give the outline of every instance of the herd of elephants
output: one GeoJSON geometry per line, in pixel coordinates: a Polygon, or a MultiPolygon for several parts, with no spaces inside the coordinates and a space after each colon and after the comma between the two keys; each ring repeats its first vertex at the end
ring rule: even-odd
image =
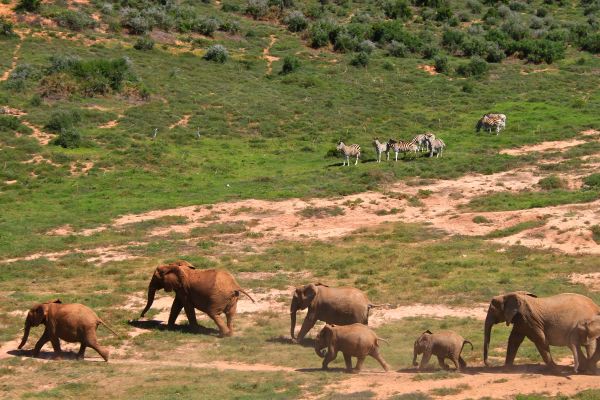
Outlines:
{"type": "MultiPolygon", "coordinates": [[[[596,364],[600,357],[600,307],[589,298],[579,294],[567,293],[541,298],[527,292],[519,291],[496,296],[491,299],[484,324],[483,360],[488,366],[488,352],[492,326],[502,322],[513,325],[508,341],[505,365],[512,365],[519,347],[526,337],[534,343],[547,366],[556,369],[549,346],[568,346],[573,353],[575,372],[596,373],[596,364]]],[[[367,355],[375,358],[386,371],[390,368],[380,353],[378,336],[368,327],[369,312],[374,306],[362,291],[352,287],[336,288],[317,283],[296,287],[290,307],[292,342],[301,342],[318,320],[326,323],[315,339],[315,351],[322,359],[323,370],[342,351],[348,372],[359,372],[367,355]],[[307,309],[307,313],[297,337],[295,331],[297,310],[307,309]],[[356,367],[352,367],[351,356],[358,359],[356,367]]],[[[175,294],[167,326],[173,328],[180,312],[184,308],[191,329],[199,329],[195,314],[196,309],[206,313],[217,325],[221,336],[232,336],[238,298],[242,293],[254,301],[240,286],[228,271],[215,269],[197,270],[187,261],[177,261],[156,268],[149,284],[147,303],[141,314],[142,318],[153,304],[156,291],[162,289],[175,294]]],[[[93,348],[107,361],[109,352],[98,344],[96,336],[97,326],[105,323],[89,308],[81,304],[63,304],[60,299],[35,305],[27,314],[23,336],[19,349],[26,344],[31,327],[45,324],[45,330],[30,354],[37,357],[43,345],[50,341],[57,356],[60,356],[60,340],[81,343],[78,358],[83,358],[87,346],[93,348]]],[[[436,356],[442,368],[449,368],[443,360],[449,359],[459,371],[467,365],[460,355],[464,345],[469,342],[457,333],[449,331],[434,333],[426,330],[414,342],[413,365],[417,365],[417,355],[423,354],[419,368],[425,368],[432,354],[436,356]]]]}

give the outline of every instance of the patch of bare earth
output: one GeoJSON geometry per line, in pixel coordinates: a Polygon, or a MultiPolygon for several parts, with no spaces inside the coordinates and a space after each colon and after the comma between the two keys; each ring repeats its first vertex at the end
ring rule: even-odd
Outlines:
{"type": "Polygon", "coordinates": [[[85,175],[93,168],[94,164],[94,162],[90,161],[86,161],[84,162],[72,162],[70,165],[70,172],[72,176],[78,176],[85,175]]]}
{"type": "Polygon", "coordinates": [[[272,63],[277,61],[281,58],[274,56],[270,55],[270,51],[277,39],[275,35],[270,35],[270,40],[269,45],[265,48],[263,50],[263,57],[267,62],[267,74],[271,75],[272,71],[272,63]]]}
{"type": "Polygon", "coordinates": [[[377,327],[397,320],[414,317],[420,317],[443,318],[451,317],[458,318],[472,318],[480,320],[485,320],[488,304],[479,304],[477,308],[457,307],[452,307],[440,304],[411,304],[413,305],[402,306],[395,308],[376,308],[372,310],[369,319],[369,326],[377,327]]]}
{"type": "MultiPolygon", "coordinates": [[[[574,139],[559,141],[552,141],[544,142],[534,145],[526,146],[510,149],[505,149],[500,151],[499,154],[520,155],[536,152],[563,152],[573,147],[586,143],[586,140],[574,138],[574,139]]],[[[593,139],[597,140],[600,132],[590,129],[580,133],[585,136],[597,136],[593,139]]]]}
{"type": "Polygon", "coordinates": [[[596,273],[578,274],[571,274],[569,278],[572,283],[578,284],[582,284],[586,286],[593,291],[600,291],[600,272],[594,272],[596,273]]]}
{"type": "Polygon", "coordinates": [[[56,135],[44,132],[38,127],[20,117],[27,115],[24,111],[9,107],[2,107],[0,110],[0,114],[12,115],[20,118],[20,122],[32,130],[32,136],[39,141],[40,145],[47,145],[56,135]]]}
{"type": "Polygon", "coordinates": [[[438,73],[435,67],[435,66],[428,65],[422,64],[424,65],[419,65],[417,68],[422,70],[426,72],[430,75],[437,75],[438,73]]]}
{"type": "MultiPolygon", "coordinates": [[[[57,260],[68,255],[77,254],[82,254],[90,256],[85,261],[98,264],[104,264],[113,261],[121,261],[130,259],[139,258],[139,256],[130,253],[127,249],[131,246],[136,246],[143,243],[133,242],[126,245],[98,247],[89,249],[73,249],[56,252],[41,252],[28,255],[28,256],[12,258],[0,260],[0,263],[11,263],[21,261],[29,261],[44,258],[53,261],[57,260]]],[[[70,234],[68,230],[63,227],[63,229],[59,228],[52,231],[55,235],[59,235],[62,233],[70,234]]]]}
{"type": "Polygon", "coordinates": [[[191,115],[189,114],[185,114],[181,119],[170,126],[169,129],[173,129],[179,126],[186,127],[188,126],[191,115]]]}

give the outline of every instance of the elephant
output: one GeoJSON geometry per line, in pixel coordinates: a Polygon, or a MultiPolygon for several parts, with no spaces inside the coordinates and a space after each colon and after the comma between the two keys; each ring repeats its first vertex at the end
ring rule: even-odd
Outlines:
{"type": "Polygon", "coordinates": [[[381,306],[371,304],[365,294],[358,289],[350,287],[332,288],[317,282],[316,284],[310,284],[296,288],[292,300],[290,309],[291,317],[291,326],[290,331],[293,342],[300,342],[315,324],[317,320],[323,321],[330,324],[345,325],[356,323],[368,324],[369,312],[371,308],[381,306]],[[298,310],[303,310],[308,308],[307,314],[304,320],[297,338],[295,336],[296,314],[298,310]]]}
{"type": "Polygon", "coordinates": [[[197,270],[189,263],[181,260],[169,264],[158,266],[155,271],[148,286],[147,303],[140,316],[143,317],[152,305],[157,290],[163,289],[167,292],[175,291],[175,298],[172,305],[168,321],[168,327],[173,328],[176,320],[182,309],[184,309],[190,325],[195,331],[199,329],[195,313],[195,308],[207,314],[216,323],[221,337],[233,335],[233,319],[236,313],[238,299],[241,292],[245,295],[254,303],[254,299],[243,290],[232,275],[228,271],[213,269],[197,270]],[[221,316],[224,312],[226,316],[227,324],[225,324],[221,316]]]}
{"type": "Polygon", "coordinates": [[[437,356],[440,367],[447,369],[450,367],[443,361],[447,358],[453,362],[458,372],[468,365],[460,355],[463,349],[465,344],[469,343],[473,351],[473,346],[471,342],[465,339],[457,333],[450,331],[441,332],[433,334],[429,329],[421,334],[414,343],[413,367],[419,365],[420,370],[426,368],[432,354],[437,356]],[[416,362],[418,354],[423,354],[420,365],[416,362]]]}
{"type": "MultiPolygon", "coordinates": [[[[578,350],[579,346],[585,346],[586,348],[587,357],[591,359],[595,342],[600,336],[600,314],[590,319],[586,319],[579,321],[569,336],[569,347],[573,354],[574,360],[574,371],[575,373],[579,372],[579,363],[578,350]]],[[[589,366],[594,369],[596,360],[592,358],[591,362],[594,364],[589,366]]]]}
{"type": "Polygon", "coordinates": [[[347,372],[359,373],[367,355],[370,355],[378,361],[386,372],[389,370],[389,366],[382,357],[379,352],[379,341],[386,341],[378,337],[373,331],[366,326],[360,323],[355,323],[350,325],[337,326],[326,324],[316,337],[315,344],[315,351],[318,356],[324,359],[322,365],[322,369],[327,369],[330,362],[334,360],[337,356],[338,351],[343,352],[347,372]],[[352,368],[352,362],[351,357],[357,357],[357,363],[355,369],[352,368]]]}
{"type": "MultiPolygon", "coordinates": [[[[484,325],[484,346],[483,353],[484,363],[488,365],[488,351],[492,326],[503,321],[507,325],[514,324],[509,336],[505,364],[507,366],[512,366],[518,349],[525,337],[529,338],[535,345],[547,366],[553,369],[557,367],[551,356],[549,346],[568,346],[570,333],[582,319],[591,318],[600,313],[600,307],[589,298],[579,294],[565,293],[543,298],[539,298],[534,294],[522,291],[508,293],[494,297],[490,303],[484,325]]],[[[580,359],[587,361],[577,346],[578,355],[580,359]]],[[[594,354],[593,359],[597,359],[598,355],[594,354]]]]}
{"type": "Polygon", "coordinates": [[[81,342],[77,358],[83,360],[86,347],[90,347],[97,351],[104,360],[108,361],[109,352],[98,344],[96,333],[98,325],[102,324],[116,336],[119,336],[99,318],[94,311],[84,305],[75,303],[69,304],[64,304],[58,299],[53,301],[38,304],[29,310],[26,318],[23,338],[17,349],[20,349],[26,344],[31,327],[35,327],[41,324],[45,324],[45,330],[33,349],[33,356],[37,357],[44,344],[51,341],[56,357],[60,357],[61,350],[60,339],[69,342],[81,342]]]}

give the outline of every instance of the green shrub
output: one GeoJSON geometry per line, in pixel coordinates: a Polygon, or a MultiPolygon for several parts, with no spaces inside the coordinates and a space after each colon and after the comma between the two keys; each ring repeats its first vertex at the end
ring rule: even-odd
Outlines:
{"type": "Polygon", "coordinates": [[[208,48],[203,58],[206,60],[220,63],[224,63],[228,58],[228,51],[223,45],[217,44],[218,45],[213,45],[208,48]]]}
{"type": "Polygon", "coordinates": [[[479,57],[476,56],[471,58],[471,60],[467,63],[459,65],[456,71],[460,75],[467,77],[471,76],[476,77],[481,76],[486,74],[488,70],[488,65],[486,61],[479,57]]]}
{"type": "Polygon", "coordinates": [[[364,52],[368,54],[371,54],[376,48],[377,47],[375,43],[367,39],[360,42],[357,47],[357,50],[360,51],[364,52]]]}
{"type": "Polygon", "coordinates": [[[488,43],[487,48],[486,61],[490,62],[491,63],[498,63],[502,61],[506,56],[505,52],[501,49],[497,43],[493,43],[492,42],[488,43]]]}
{"type": "Polygon", "coordinates": [[[308,25],[308,21],[302,12],[297,10],[294,10],[286,15],[283,21],[291,32],[298,32],[302,31],[306,29],[308,25]]]}
{"type": "Polygon", "coordinates": [[[518,17],[514,17],[509,19],[506,23],[501,26],[501,29],[506,33],[514,40],[523,40],[528,36],[529,32],[528,28],[518,17]]]}
{"type": "Polygon", "coordinates": [[[444,55],[436,55],[434,58],[434,62],[435,68],[438,73],[444,73],[448,71],[448,58],[444,55]]]}
{"type": "Polygon", "coordinates": [[[467,6],[472,12],[476,14],[480,14],[481,13],[483,9],[483,5],[477,0],[468,0],[467,2],[467,6]]]}
{"type": "Polygon", "coordinates": [[[191,29],[194,32],[196,32],[206,36],[213,36],[214,32],[218,29],[220,25],[220,21],[214,18],[197,17],[192,24],[191,29]]]}
{"type": "Polygon", "coordinates": [[[221,8],[222,11],[227,12],[237,12],[241,11],[241,7],[237,4],[228,2],[223,2],[221,8]]]}
{"type": "Polygon", "coordinates": [[[52,113],[49,122],[45,125],[45,129],[49,130],[50,132],[59,133],[64,130],[68,130],[73,128],[77,124],[81,121],[81,115],[77,110],[69,111],[62,110],[52,113]]]}
{"type": "Polygon", "coordinates": [[[552,41],[545,39],[539,40],[523,40],[514,44],[514,49],[519,52],[521,58],[526,58],[529,62],[538,63],[545,62],[549,64],[559,59],[564,58],[565,52],[565,47],[564,43],[552,41]]]}
{"type": "Polygon", "coordinates": [[[480,215],[476,216],[471,220],[475,223],[480,224],[486,223],[490,223],[491,221],[485,217],[480,215]]]}
{"type": "Polygon", "coordinates": [[[389,55],[395,57],[406,57],[406,55],[410,52],[408,48],[404,43],[400,43],[394,40],[392,40],[386,47],[386,49],[389,55]]]}
{"type": "Polygon", "coordinates": [[[246,8],[245,13],[249,15],[256,20],[263,17],[267,14],[268,10],[268,4],[267,0],[247,0],[246,8]]]}
{"type": "Polygon", "coordinates": [[[583,181],[584,185],[587,187],[595,189],[600,189],[600,173],[594,173],[584,178],[583,181]]]}
{"type": "Polygon", "coordinates": [[[341,31],[341,27],[333,21],[326,19],[322,19],[317,21],[310,27],[309,32],[309,36],[310,42],[312,47],[317,48],[325,46],[330,42],[335,44],[337,37],[341,31]]]}
{"type": "Polygon", "coordinates": [[[14,30],[13,27],[13,23],[9,20],[3,17],[0,17],[0,37],[10,37],[15,36],[14,30]]]}
{"type": "Polygon", "coordinates": [[[125,28],[132,34],[145,34],[153,28],[154,24],[152,20],[147,16],[142,14],[139,10],[131,8],[125,8],[121,14],[121,25],[125,28]]]}
{"type": "Polygon", "coordinates": [[[557,176],[556,175],[552,175],[547,177],[546,177],[538,181],[538,185],[544,190],[547,190],[560,189],[565,187],[565,182],[557,176]]]}
{"type": "Polygon", "coordinates": [[[85,95],[92,96],[96,94],[103,94],[107,93],[111,90],[120,91],[125,80],[133,78],[128,59],[124,58],[116,59],[96,59],[81,61],[74,64],[70,69],[70,73],[81,81],[83,90],[85,95]]]}
{"type": "Polygon", "coordinates": [[[353,37],[346,33],[341,33],[337,35],[334,45],[334,50],[342,53],[351,52],[356,49],[358,45],[357,40],[353,37]]]}
{"type": "Polygon", "coordinates": [[[387,18],[406,20],[412,18],[412,11],[409,4],[406,0],[385,0],[383,4],[383,10],[387,18]]]}
{"type": "Polygon", "coordinates": [[[0,113],[0,131],[13,131],[17,130],[20,126],[21,125],[18,118],[14,116],[9,116],[1,115],[0,113]]]}
{"type": "Polygon", "coordinates": [[[446,29],[442,35],[442,45],[448,49],[453,52],[458,50],[461,46],[464,41],[465,41],[466,35],[465,33],[457,29],[446,29]]]}
{"type": "Polygon", "coordinates": [[[59,13],[53,18],[59,26],[67,28],[76,31],[80,31],[86,29],[93,29],[96,25],[96,21],[89,15],[85,13],[80,11],[68,10],[64,10],[59,13]]]}
{"type": "Polygon", "coordinates": [[[231,34],[236,34],[238,33],[242,30],[238,21],[225,21],[219,26],[219,30],[222,31],[227,32],[231,34]]]}
{"type": "Polygon", "coordinates": [[[154,40],[149,37],[145,36],[143,37],[138,38],[133,47],[137,50],[147,51],[152,50],[155,44],[154,40]]]}
{"type": "Polygon", "coordinates": [[[369,61],[369,56],[367,53],[363,52],[359,52],[351,59],[350,64],[356,67],[365,67],[368,65],[369,61]]]}
{"type": "Polygon", "coordinates": [[[76,130],[71,128],[62,130],[56,138],[52,142],[52,144],[66,148],[76,148],[80,146],[81,140],[81,134],[76,130]]]}
{"type": "Polygon", "coordinates": [[[509,8],[514,11],[517,11],[522,12],[527,10],[528,8],[528,4],[520,1],[510,1],[509,4],[509,8]]]}
{"type": "Polygon", "coordinates": [[[422,49],[422,53],[423,57],[427,59],[431,59],[435,57],[440,51],[439,47],[438,46],[432,43],[427,43],[422,49]]]}
{"type": "Polygon", "coordinates": [[[387,21],[376,22],[372,27],[372,33],[371,40],[380,43],[389,43],[393,41],[406,45],[411,52],[419,52],[423,44],[422,39],[411,33],[405,30],[402,22],[397,20],[391,20],[387,21]]]}
{"type": "Polygon", "coordinates": [[[80,58],[76,56],[64,55],[52,55],[50,58],[50,66],[44,71],[47,75],[59,72],[67,71],[73,68],[77,64],[81,62],[80,58]]]}
{"type": "Polygon", "coordinates": [[[600,244],[600,225],[593,225],[592,227],[591,225],[592,239],[598,244],[600,244]]]}
{"type": "Polygon", "coordinates": [[[291,73],[299,69],[300,67],[300,63],[299,59],[295,56],[290,55],[285,57],[284,58],[281,73],[283,75],[291,73]]]}
{"type": "Polygon", "coordinates": [[[600,33],[594,33],[596,34],[591,34],[582,40],[582,46],[581,44],[582,49],[587,51],[591,53],[597,54],[600,53],[600,33]]]}
{"type": "Polygon", "coordinates": [[[484,38],[479,36],[475,36],[467,39],[463,42],[461,47],[463,52],[465,56],[484,56],[487,52],[488,44],[484,38]]]}
{"type": "Polygon", "coordinates": [[[15,8],[15,11],[22,12],[24,11],[29,12],[37,12],[39,9],[41,5],[41,0],[19,0],[15,8]]]}
{"type": "Polygon", "coordinates": [[[436,12],[435,17],[436,21],[446,21],[450,20],[453,16],[453,14],[452,10],[445,4],[436,9],[436,12]]]}

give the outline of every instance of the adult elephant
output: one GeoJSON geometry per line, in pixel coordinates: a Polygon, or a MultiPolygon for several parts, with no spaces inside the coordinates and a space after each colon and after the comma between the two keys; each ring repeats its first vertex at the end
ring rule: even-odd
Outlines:
{"type": "Polygon", "coordinates": [[[184,309],[189,322],[192,328],[197,330],[198,326],[195,314],[195,308],[205,312],[218,326],[221,336],[231,336],[233,332],[233,319],[236,313],[237,303],[241,292],[254,302],[251,296],[243,290],[229,272],[215,269],[197,270],[189,263],[185,261],[178,261],[157,267],[149,284],[147,304],[142,312],[141,317],[149,310],[153,302],[157,290],[163,289],[167,292],[175,291],[175,297],[171,309],[168,322],[168,327],[172,328],[180,312],[184,309]],[[227,323],[226,325],[221,316],[225,312],[227,323]]]}
{"type": "MultiPolygon", "coordinates": [[[[484,363],[488,365],[488,351],[492,326],[505,321],[508,327],[512,322],[513,326],[508,341],[505,365],[509,366],[513,364],[518,349],[525,337],[529,338],[536,346],[545,363],[552,368],[557,367],[552,359],[549,346],[568,346],[570,332],[580,320],[590,318],[600,313],[600,307],[589,298],[580,294],[567,293],[541,298],[527,292],[512,292],[492,298],[487,314],[484,327],[484,363]]],[[[579,347],[578,352],[583,360],[587,359],[581,355],[579,347]]]]}
{"type": "Polygon", "coordinates": [[[291,317],[291,327],[290,332],[293,341],[301,341],[318,320],[323,321],[329,324],[342,325],[348,325],[356,323],[368,324],[369,309],[377,306],[370,303],[368,298],[363,292],[358,289],[350,287],[332,288],[317,282],[316,284],[310,284],[296,288],[292,300],[290,309],[291,317]],[[308,308],[307,314],[304,320],[297,338],[295,336],[296,314],[298,310],[303,310],[308,308]]]}

